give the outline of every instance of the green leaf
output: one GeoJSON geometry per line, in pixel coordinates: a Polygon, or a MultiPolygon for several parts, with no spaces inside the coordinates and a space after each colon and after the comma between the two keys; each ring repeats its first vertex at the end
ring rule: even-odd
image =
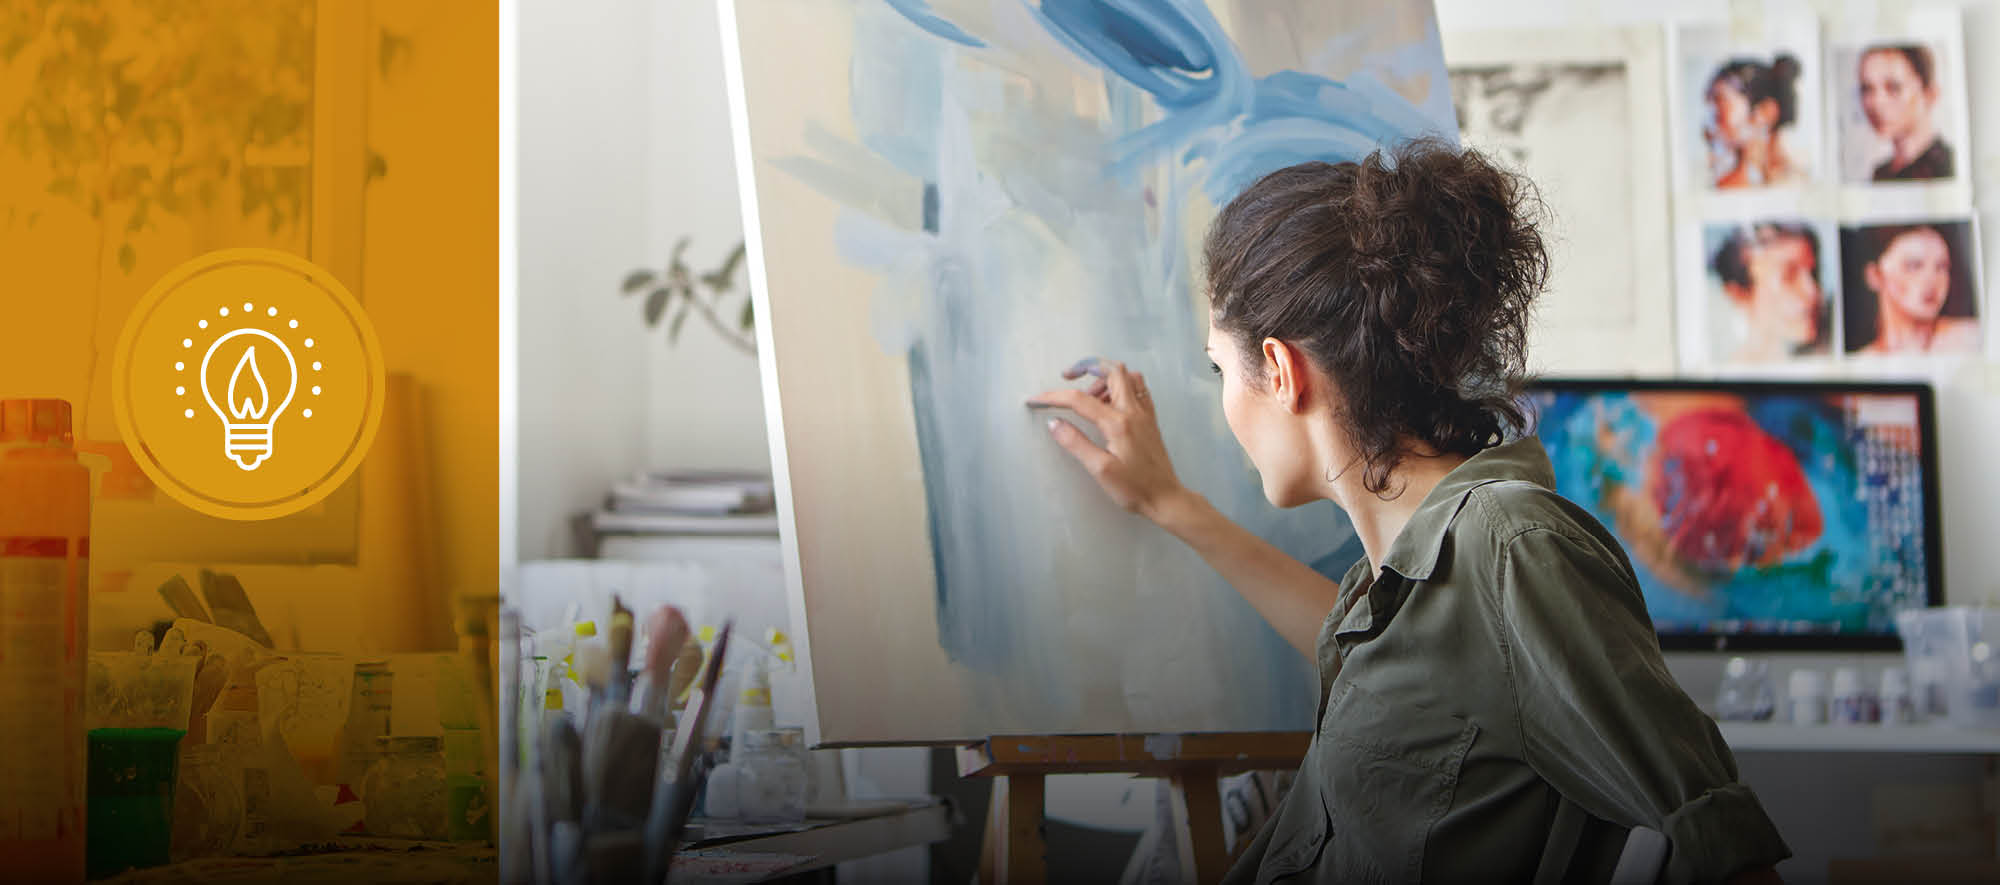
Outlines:
{"type": "Polygon", "coordinates": [[[118,254],[118,262],[122,272],[129,274],[132,270],[136,263],[136,253],[130,242],[121,244],[118,254]]]}
{"type": "Polygon", "coordinates": [[[672,321],[669,328],[669,340],[673,343],[677,343],[678,334],[687,317],[690,312],[690,308],[684,305],[675,316],[672,321]]]}
{"type": "Polygon", "coordinates": [[[659,321],[668,303],[671,292],[665,288],[657,288],[650,293],[644,307],[645,320],[649,328],[656,328],[659,321]]]}
{"type": "Polygon", "coordinates": [[[755,327],[754,318],[754,300],[746,299],[739,315],[739,327],[746,332],[753,331],[755,327]]]}
{"type": "Polygon", "coordinates": [[[745,257],[746,253],[746,243],[740,241],[726,258],[723,265],[716,273],[726,278],[734,275],[745,257]]]}
{"type": "Polygon", "coordinates": [[[690,243],[690,237],[684,236],[678,240],[672,252],[671,263],[677,263],[681,262],[683,254],[690,243]]]}
{"type": "Polygon", "coordinates": [[[722,265],[715,270],[702,275],[701,281],[711,289],[714,297],[719,298],[732,287],[734,276],[744,257],[745,247],[743,243],[739,243],[725,259],[722,265]]]}
{"type": "Polygon", "coordinates": [[[657,276],[652,270],[641,269],[630,272],[621,285],[621,293],[629,295],[654,282],[657,276]]]}

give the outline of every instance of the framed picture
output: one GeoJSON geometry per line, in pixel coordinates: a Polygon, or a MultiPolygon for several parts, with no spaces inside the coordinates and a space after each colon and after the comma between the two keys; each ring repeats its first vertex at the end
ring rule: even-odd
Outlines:
{"type": "Polygon", "coordinates": [[[1672,319],[1664,119],[1657,97],[1663,93],[1662,42],[1656,29],[1451,31],[1442,36],[1462,140],[1532,179],[1549,212],[1543,226],[1551,254],[1551,280],[1539,306],[1529,355],[1544,373],[1664,373],[1673,369],[1672,319]]]}

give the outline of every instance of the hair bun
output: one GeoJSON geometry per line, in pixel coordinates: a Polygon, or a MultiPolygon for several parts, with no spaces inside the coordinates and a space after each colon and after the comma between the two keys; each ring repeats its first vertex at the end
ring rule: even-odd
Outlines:
{"type": "Polygon", "coordinates": [[[1797,58],[1788,53],[1781,53],[1776,56],[1771,65],[1772,75],[1786,82],[1796,81],[1800,76],[1802,67],[1797,58]]]}

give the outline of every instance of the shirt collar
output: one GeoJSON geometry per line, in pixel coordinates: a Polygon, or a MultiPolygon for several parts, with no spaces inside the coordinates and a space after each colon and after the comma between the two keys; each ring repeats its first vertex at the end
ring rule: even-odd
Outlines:
{"type": "Polygon", "coordinates": [[[1523,480],[1551,489],[1555,486],[1553,470],[1542,444],[1534,436],[1491,447],[1476,454],[1449,472],[1426,497],[1384,554],[1382,567],[1413,581],[1428,580],[1436,567],[1447,531],[1473,490],[1488,483],[1511,480],[1523,480]]]}

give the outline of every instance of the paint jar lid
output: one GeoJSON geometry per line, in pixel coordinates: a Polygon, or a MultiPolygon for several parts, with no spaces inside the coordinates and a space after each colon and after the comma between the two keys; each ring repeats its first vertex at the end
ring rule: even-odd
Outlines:
{"type": "Polygon", "coordinates": [[[49,398],[16,398],[12,399],[0,399],[0,443],[12,443],[67,448],[72,446],[71,405],[66,400],[49,398]]]}

